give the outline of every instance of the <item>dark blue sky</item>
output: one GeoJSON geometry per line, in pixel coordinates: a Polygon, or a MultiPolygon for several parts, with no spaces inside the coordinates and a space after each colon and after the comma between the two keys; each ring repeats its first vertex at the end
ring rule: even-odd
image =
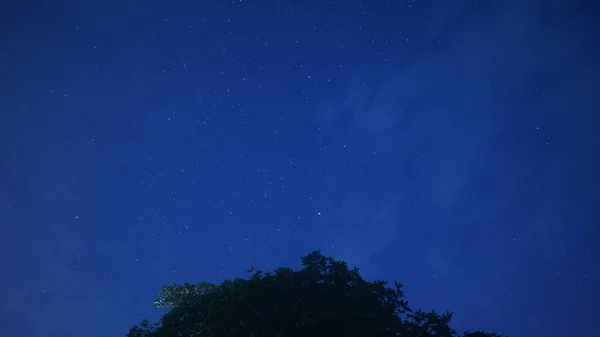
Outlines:
{"type": "Polygon", "coordinates": [[[456,329],[489,329],[511,336],[599,336],[600,262],[598,195],[600,165],[597,158],[600,75],[597,20],[584,2],[546,1],[231,1],[27,1],[1,10],[0,55],[0,271],[0,336],[5,337],[123,336],[129,327],[145,317],[157,317],[152,302],[162,285],[178,282],[218,281],[242,275],[251,264],[260,269],[299,265],[299,257],[315,249],[357,265],[367,277],[402,281],[413,307],[454,311],[456,329]]]}

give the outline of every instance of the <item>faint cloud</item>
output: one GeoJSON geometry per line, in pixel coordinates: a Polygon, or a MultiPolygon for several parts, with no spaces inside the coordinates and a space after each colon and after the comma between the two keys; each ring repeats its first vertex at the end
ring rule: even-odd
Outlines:
{"type": "MultiPolygon", "coordinates": [[[[590,90],[598,87],[598,67],[587,49],[592,40],[581,21],[542,15],[548,9],[543,2],[513,2],[487,12],[484,21],[470,14],[472,7],[452,11],[447,18],[436,8],[434,24],[427,32],[433,36],[441,31],[451,32],[444,47],[405,65],[393,76],[358,75],[349,83],[346,97],[337,97],[324,104],[317,118],[327,137],[331,138],[330,171],[338,173],[324,183],[322,197],[340,205],[322,225],[327,227],[337,255],[355,264],[366,264],[393,241],[396,254],[410,254],[415,268],[422,268],[454,282],[446,285],[454,293],[467,280],[482,285],[476,296],[484,298],[500,296],[498,291],[510,287],[523,263],[550,263],[557,246],[575,238],[569,222],[571,203],[564,203],[564,196],[583,184],[583,178],[575,174],[591,164],[582,153],[591,153],[598,140],[589,111],[600,108],[596,96],[590,90]],[[350,163],[366,172],[365,176],[349,174],[350,163]],[[343,145],[353,149],[356,158],[338,151],[343,145]],[[535,260],[527,262],[521,259],[526,255],[535,260]]],[[[551,13],[568,13],[571,9],[568,5],[554,4],[551,13]]]]}

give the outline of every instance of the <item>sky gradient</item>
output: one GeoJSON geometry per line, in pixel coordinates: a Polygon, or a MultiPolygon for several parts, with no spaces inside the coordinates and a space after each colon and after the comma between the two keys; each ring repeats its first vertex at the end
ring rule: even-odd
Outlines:
{"type": "Polygon", "coordinates": [[[249,265],[266,270],[281,266],[299,267],[299,257],[315,249],[358,266],[367,278],[402,282],[413,307],[455,312],[454,328],[491,330],[513,337],[599,336],[600,258],[599,174],[599,72],[598,20],[582,1],[207,1],[29,1],[3,5],[0,62],[0,299],[0,336],[5,337],[122,336],[141,319],[158,317],[152,302],[163,284],[244,278],[249,265]]]}

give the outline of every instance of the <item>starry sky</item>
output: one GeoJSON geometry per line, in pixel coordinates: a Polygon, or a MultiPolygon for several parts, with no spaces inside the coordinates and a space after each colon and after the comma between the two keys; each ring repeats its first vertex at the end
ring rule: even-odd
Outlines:
{"type": "Polygon", "coordinates": [[[492,330],[510,336],[599,336],[598,309],[600,276],[599,211],[600,163],[592,150],[600,145],[598,126],[600,70],[597,40],[598,23],[584,1],[257,1],[26,1],[3,5],[0,36],[0,224],[0,334],[4,337],[124,336],[128,328],[143,318],[160,316],[152,302],[163,284],[244,278],[249,264],[265,271],[279,266],[299,267],[299,257],[316,249],[357,266],[368,279],[400,280],[413,307],[455,312],[454,328],[492,330]]]}

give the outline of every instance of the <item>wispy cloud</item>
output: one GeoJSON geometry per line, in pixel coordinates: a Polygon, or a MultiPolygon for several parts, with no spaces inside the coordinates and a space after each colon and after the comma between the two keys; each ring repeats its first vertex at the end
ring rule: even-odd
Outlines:
{"type": "Polygon", "coordinates": [[[552,260],[558,246],[571,244],[574,229],[564,197],[582,185],[591,162],[580,159],[579,154],[592,150],[598,139],[591,127],[592,118],[589,112],[599,110],[598,100],[589,88],[598,87],[598,67],[586,46],[592,40],[569,6],[538,2],[516,3],[503,5],[486,14],[485,20],[469,14],[473,7],[465,3],[463,9],[446,12],[434,6],[429,27],[424,28],[431,39],[445,31],[445,46],[407,63],[404,67],[375,81],[361,73],[348,88],[347,97],[326,103],[318,116],[323,130],[332,140],[331,170],[340,176],[325,183],[323,198],[337,200],[342,206],[331,212],[329,232],[337,255],[364,266],[393,241],[394,250],[422,268],[453,282],[446,286],[450,295],[463,287],[464,280],[474,284],[474,298],[493,298],[502,303],[500,291],[509,287],[524,263],[545,263],[552,260]],[[369,171],[371,179],[344,176],[351,164],[369,171]],[[338,150],[345,146],[363,149],[363,158],[349,158],[338,150]],[[551,12],[565,14],[561,19],[551,12]]]}

